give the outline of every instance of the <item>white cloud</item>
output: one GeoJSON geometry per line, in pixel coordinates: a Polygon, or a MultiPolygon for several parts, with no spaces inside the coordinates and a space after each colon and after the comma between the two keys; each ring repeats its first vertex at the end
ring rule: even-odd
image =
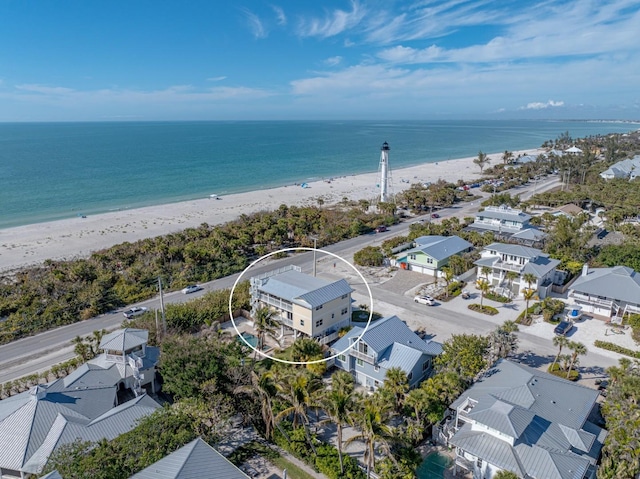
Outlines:
{"type": "Polygon", "coordinates": [[[324,18],[318,18],[300,19],[297,28],[297,34],[302,37],[315,37],[326,38],[335,36],[351,29],[358,25],[366,15],[367,11],[354,0],[351,0],[351,11],[346,11],[337,9],[327,13],[324,18]]]}
{"type": "Polygon", "coordinates": [[[228,77],[224,76],[217,76],[215,77],[211,77],[207,78],[207,82],[208,81],[216,82],[224,80],[228,77]]]}
{"type": "Polygon", "coordinates": [[[272,9],[273,9],[276,16],[278,25],[282,26],[287,24],[287,18],[285,14],[283,9],[280,7],[275,5],[271,5],[272,9]]]}
{"type": "Polygon", "coordinates": [[[259,17],[254,13],[247,9],[242,9],[242,11],[245,16],[246,21],[249,28],[255,38],[258,39],[266,38],[268,35],[267,31],[259,17]]]}
{"type": "Polygon", "coordinates": [[[341,56],[335,56],[325,59],[324,63],[329,66],[335,66],[341,63],[343,59],[343,57],[341,56]]]}
{"type": "Polygon", "coordinates": [[[544,109],[552,107],[559,107],[564,106],[564,101],[556,101],[550,100],[545,103],[541,102],[532,102],[527,104],[527,105],[519,108],[522,110],[537,110],[544,109]]]}
{"type": "Polygon", "coordinates": [[[38,93],[48,95],[63,95],[75,92],[73,89],[62,87],[51,87],[43,85],[37,84],[21,84],[15,86],[16,89],[24,91],[38,93]]]}

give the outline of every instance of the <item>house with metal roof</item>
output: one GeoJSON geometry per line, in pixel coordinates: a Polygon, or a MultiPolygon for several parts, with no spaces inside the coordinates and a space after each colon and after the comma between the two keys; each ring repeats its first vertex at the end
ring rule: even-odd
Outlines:
{"type": "Polygon", "coordinates": [[[130,479],[248,479],[248,476],[212,447],[199,437],[191,442],[141,471],[133,475],[130,479]]]}
{"type": "Polygon", "coordinates": [[[474,246],[467,241],[457,236],[446,236],[432,235],[430,236],[422,236],[415,239],[413,248],[404,251],[396,257],[395,264],[401,268],[435,276],[440,272],[442,267],[446,266],[452,256],[459,255],[472,250],[474,246]]]}
{"type": "Polygon", "coordinates": [[[498,361],[484,376],[455,400],[449,407],[448,419],[436,431],[438,440],[456,449],[456,467],[470,471],[475,479],[491,479],[499,470],[511,471],[519,477],[535,479],[595,479],[596,467],[607,431],[588,420],[598,397],[598,391],[523,365],[503,359],[498,361]]]}
{"type": "Polygon", "coordinates": [[[576,279],[569,288],[568,299],[581,306],[583,313],[589,313],[595,316],[611,320],[615,323],[621,323],[625,314],[640,314],[640,274],[629,267],[619,266],[608,268],[590,268],[585,263],[581,276],[576,279]]]}
{"type": "Polygon", "coordinates": [[[292,329],[295,337],[301,334],[318,340],[325,344],[336,339],[338,330],[349,325],[351,316],[351,294],[354,290],[345,279],[332,282],[302,273],[299,267],[291,265],[250,278],[250,287],[252,306],[251,312],[254,316],[259,308],[268,306],[274,313],[274,320],[281,322],[283,335],[286,328],[292,329]]]}
{"type": "Polygon", "coordinates": [[[154,392],[156,367],[160,349],[146,345],[148,334],[147,330],[123,329],[104,335],[99,346],[104,352],[87,362],[65,377],[46,384],[35,386],[31,390],[0,401],[0,478],[11,477],[27,477],[31,474],[39,474],[53,451],[61,445],[72,442],[79,438],[85,441],[97,441],[104,438],[111,439],[133,428],[137,420],[153,412],[160,405],[144,393],[144,385],[154,392]]]}
{"type": "Polygon", "coordinates": [[[478,268],[478,279],[485,276],[482,272],[482,267],[488,267],[490,271],[486,278],[493,287],[502,288],[509,291],[514,295],[522,294],[523,290],[530,288],[535,290],[540,298],[547,297],[556,278],[556,267],[560,264],[559,260],[553,259],[547,254],[538,249],[515,244],[493,243],[483,248],[481,252],[481,258],[474,263],[478,268]],[[537,280],[530,285],[524,281],[524,276],[530,272],[537,280]],[[513,272],[518,275],[513,279],[509,278],[508,272],[513,272]]]}
{"type": "Polygon", "coordinates": [[[618,178],[627,178],[631,181],[640,175],[640,155],[637,155],[632,158],[623,160],[616,163],[600,174],[603,179],[608,180],[618,178]]]}
{"type": "Polygon", "coordinates": [[[375,390],[383,383],[388,370],[395,367],[401,368],[407,375],[411,387],[416,386],[433,372],[433,359],[442,352],[442,344],[434,341],[422,339],[395,315],[377,320],[366,329],[359,327],[355,327],[331,346],[332,355],[337,355],[334,363],[337,368],[350,372],[354,376],[355,382],[371,390],[375,390]]]}
{"type": "Polygon", "coordinates": [[[477,213],[472,224],[465,228],[466,231],[476,231],[483,233],[490,230],[498,238],[530,246],[534,246],[543,242],[547,235],[530,224],[531,216],[518,209],[515,209],[505,205],[499,206],[487,206],[484,210],[477,213]]]}

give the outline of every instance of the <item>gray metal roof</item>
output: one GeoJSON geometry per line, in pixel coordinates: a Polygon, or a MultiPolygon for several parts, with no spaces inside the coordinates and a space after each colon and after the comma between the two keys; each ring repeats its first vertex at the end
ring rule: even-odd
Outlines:
{"type": "Polygon", "coordinates": [[[500,243],[496,242],[484,247],[482,251],[495,251],[498,253],[512,255],[527,258],[533,258],[541,256],[548,257],[548,254],[544,253],[538,249],[515,244],[500,243]]]}
{"type": "Polygon", "coordinates": [[[500,207],[488,207],[484,210],[476,213],[476,218],[486,218],[512,221],[521,223],[525,223],[531,219],[531,216],[518,210],[502,206],[500,207]]]}
{"type": "Polygon", "coordinates": [[[525,264],[523,269],[522,274],[530,273],[539,278],[543,277],[560,264],[560,260],[554,259],[544,256],[539,256],[525,264]]]}
{"type": "Polygon", "coordinates": [[[416,247],[407,251],[403,252],[403,256],[410,253],[421,252],[439,261],[443,260],[451,256],[467,250],[473,247],[471,243],[457,236],[437,236],[422,236],[415,239],[416,247]]]}
{"type": "MultiPolygon", "coordinates": [[[[425,341],[416,334],[403,322],[396,315],[375,321],[364,334],[362,340],[377,354],[380,365],[386,368],[399,367],[406,371],[410,370],[423,355],[436,356],[442,353],[442,344],[432,340],[425,341]]],[[[349,348],[352,343],[362,332],[364,328],[354,327],[344,336],[332,345],[331,349],[335,352],[339,352],[349,348]]]]}
{"type": "Polygon", "coordinates": [[[534,241],[541,241],[548,236],[548,234],[536,228],[531,227],[525,228],[518,232],[513,234],[511,237],[513,239],[525,240],[534,241]]]}
{"type": "Polygon", "coordinates": [[[621,178],[625,178],[629,176],[633,173],[636,173],[640,171],[640,155],[636,155],[631,159],[626,159],[616,163],[606,170],[599,175],[605,178],[610,177],[621,178]]]}
{"type": "Polygon", "coordinates": [[[41,477],[40,479],[62,479],[62,476],[57,472],[59,471],[55,470],[54,471],[41,477]]]}
{"type": "Polygon", "coordinates": [[[610,268],[592,268],[588,270],[586,275],[579,276],[569,289],[574,291],[592,296],[597,296],[625,302],[633,304],[640,304],[640,275],[632,269],[624,266],[618,266],[610,268]]]}
{"type": "Polygon", "coordinates": [[[129,479],[248,479],[248,476],[230,462],[218,452],[201,439],[198,438],[134,475],[129,479]]]}
{"type": "Polygon", "coordinates": [[[515,438],[513,447],[506,441],[481,431],[471,431],[470,427],[465,426],[452,438],[451,443],[475,454],[473,450],[479,452],[478,456],[491,463],[504,468],[499,464],[511,465],[509,470],[517,472],[512,466],[514,454],[523,472],[535,478],[581,479],[589,464],[594,464],[607,431],[594,428],[586,421],[598,397],[599,392],[523,365],[505,360],[500,361],[450,406],[454,409],[462,405],[468,397],[478,402],[466,415],[477,423],[515,438]]]}
{"type": "Polygon", "coordinates": [[[100,349],[119,351],[126,351],[147,343],[148,339],[148,331],[141,329],[126,328],[104,335],[101,340],[100,345],[100,349]]]}
{"type": "Polygon", "coordinates": [[[340,297],[345,294],[350,294],[353,290],[346,280],[342,279],[334,282],[331,282],[299,272],[295,270],[290,270],[262,279],[258,290],[297,304],[308,305],[315,307],[340,297]]]}

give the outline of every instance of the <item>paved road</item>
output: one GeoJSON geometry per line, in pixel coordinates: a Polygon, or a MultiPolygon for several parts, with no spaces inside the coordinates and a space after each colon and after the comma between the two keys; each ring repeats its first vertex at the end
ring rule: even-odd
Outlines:
{"type": "MultiPolygon", "coordinates": [[[[123,320],[122,311],[127,308],[122,309],[81,322],[65,326],[0,346],[0,383],[47,369],[52,365],[72,357],[70,341],[77,336],[89,335],[95,330],[105,329],[110,330],[118,328],[123,320]]],[[[393,235],[406,235],[411,224],[415,219],[393,226],[388,233],[365,235],[328,246],[322,249],[343,256],[350,256],[356,251],[366,246],[379,244],[393,235]]],[[[303,271],[310,272],[312,268],[313,255],[310,251],[293,255],[281,260],[268,260],[252,269],[252,275],[260,274],[286,264],[293,264],[301,267],[303,271]]],[[[240,274],[235,274],[203,285],[203,290],[197,293],[185,295],[180,292],[172,292],[164,295],[165,304],[183,302],[202,295],[209,291],[228,288],[232,286],[240,274]]],[[[534,190],[539,193],[557,186],[558,182],[557,176],[535,184],[511,189],[510,194],[520,194],[522,200],[530,197],[534,190]]],[[[480,206],[480,200],[459,206],[444,209],[439,211],[441,218],[454,216],[463,217],[472,215],[480,206]]],[[[160,301],[158,297],[136,304],[153,309],[160,309],[160,301]]],[[[451,324],[461,328],[458,332],[468,330],[468,325],[459,320],[451,324]]],[[[449,318],[437,317],[438,313],[433,312],[437,320],[449,322],[449,318]]],[[[384,290],[376,294],[385,295],[384,290]]]]}

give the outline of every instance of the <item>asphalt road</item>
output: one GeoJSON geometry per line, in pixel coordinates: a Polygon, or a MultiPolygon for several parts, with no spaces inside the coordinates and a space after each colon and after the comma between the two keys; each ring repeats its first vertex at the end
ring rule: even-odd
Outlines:
{"type": "MultiPolygon", "coordinates": [[[[0,346],[0,383],[45,370],[52,365],[66,360],[72,357],[71,340],[77,336],[86,336],[97,330],[103,329],[110,330],[117,329],[124,318],[122,313],[127,307],[94,318],[55,329],[0,346]]],[[[322,249],[342,256],[348,256],[367,245],[376,245],[393,236],[407,234],[410,226],[417,218],[412,219],[391,227],[389,232],[365,235],[328,246],[322,249]]],[[[275,260],[269,259],[251,269],[252,276],[289,264],[299,266],[305,271],[312,271],[313,252],[296,253],[285,259],[275,260]]],[[[201,296],[207,292],[220,289],[230,288],[238,278],[239,273],[201,285],[203,290],[186,296],[178,291],[164,294],[165,304],[182,302],[201,296]]],[[[484,327],[476,318],[452,318],[434,309],[429,312],[429,316],[435,321],[444,322],[453,334],[484,327]]],[[[535,192],[540,193],[558,185],[558,177],[552,177],[533,185],[528,185],[509,190],[512,195],[519,194],[522,199],[527,199],[535,192]]],[[[438,211],[441,218],[470,216],[480,208],[480,200],[459,206],[443,209],[438,211]]],[[[523,338],[522,347],[549,348],[540,343],[540,338],[523,338]]],[[[159,296],[135,305],[145,306],[152,310],[161,308],[159,296]]],[[[375,293],[383,297],[390,294],[381,289],[375,293]]],[[[393,303],[402,299],[389,297],[388,302],[393,303]]],[[[486,332],[494,328],[488,327],[477,332],[486,332]]],[[[249,279],[247,275],[242,279],[249,279]]]]}

